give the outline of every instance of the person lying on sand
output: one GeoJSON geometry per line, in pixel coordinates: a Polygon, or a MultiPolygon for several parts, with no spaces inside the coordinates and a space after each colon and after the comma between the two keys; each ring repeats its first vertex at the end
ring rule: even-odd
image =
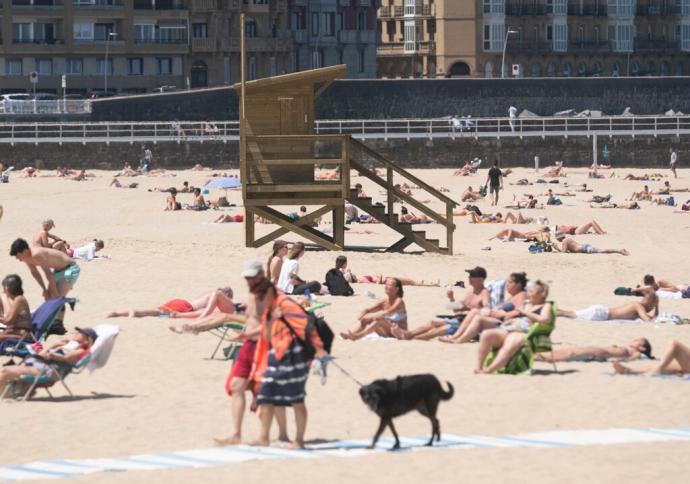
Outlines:
{"type": "Polygon", "coordinates": [[[413,224],[429,224],[434,222],[425,215],[416,215],[408,212],[407,207],[400,207],[400,221],[403,222],[413,224]]]}
{"type": "Polygon", "coordinates": [[[42,223],[41,228],[35,235],[32,242],[34,246],[56,249],[66,253],[69,245],[65,240],[49,232],[55,227],[54,221],[51,219],[45,219],[42,223]]]}
{"type": "Polygon", "coordinates": [[[521,199],[519,201],[514,194],[513,197],[513,201],[509,204],[503,208],[523,209],[543,208],[543,205],[539,205],[537,200],[532,194],[528,194],[521,199]]]}
{"type": "Polygon", "coordinates": [[[104,248],[104,244],[103,240],[98,239],[94,239],[93,241],[81,247],[75,248],[77,249],[69,248],[67,250],[67,254],[74,259],[79,259],[83,260],[90,261],[98,257],[96,253],[104,248]]]}
{"type": "Polygon", "coordinates": [[[533,217],[524,217],[521,212],[517,211],[517,216],[511,212],[507,212],[504,219],[504,223],[521,224],[529,224],[536,223],[536,219],[533,217]]]}
{"type": "Polygon", "coordinates": [[[442,336],[439,341],[450,343],[456,343],[460,344],[472,341],[484,330],[496,328],[505,321],[519,316],[519,308],[521,308],[527,297],[526,286],[527,288],[527,280],[526,275],[523,271],[522,273],[512,273],[506,281],[505,291],[506,295],[506,299],[501,306],[493,309],[487,307],[479,309],[472,309],[464,318],[457,331],[453,334],[442,336]]]}
{"type": "Polygon", "coordinates": [[[449,305],[454,312],[454,316],[433,319],[427,323],[409,331],[402,328],[395,328],[391,330],[392,335],[398,339],[408,340],[412,339],[421,340],[430,340],[442,336],[455,334],[465,316],[470,310],[488,308],[490,304],[490,292],[484,285],[487,275],[486,270],[480,266],[473,269],[467,270],[470,286],[460,303],[456,302],[453,289],[449,287],[447,294],[449,305]]]}
{"type": "Polygon", "coordinates": [[[591,198],[584,200],[584,202],[589,203],[594,203],[601,204],[606,203],[610,201],[612,197],[609,193],[608,195],[604,196],[597,195],[593,195],[591,198]]]}
{"type": "Polygon", "coordinates": [[[117,178],[113,178],[111,182],[110,187],[123,188],[127,188],[134,189],[138,187],[138,183],[137,182],[133,182],[126,184],[122,184],[117,178]]]}
{"type": "Polygon", "coordinates": [[[386,276],[381,274],[375,275],[356,275],[349,269],[347,258],[345,261],[340,263],[336,263],[343,274],[344,278],[350,283],[373,284],[385,285],[390,280],[399,280],[403,286],[440,287],[440,281],[430,282],[426,282],[423,280],[418,281],[409,278],[393,276],[386,276]]]}
{"type": "Polygon", "coordinates": [[[592,192],[593,190],[589,188],[588,187],[586,183],[583,183],[582,185],[574,187],[573,190],[573,191],[578,192],[592,192]]]}
{"type": "Polygon", "coordinates": [[[679,292],[690,295],[690,285],[678,284],[672,282],[668,280],[660,279],[657,281],[653,275],[648,274],[644,276],[642,285],[632,289],[630,293],[633,295],[645,295],[649,293],[655,293],[659,290],[670,292],[679,292]]]}
{"type": "Polygon", "coordinates": [[[223,287],[190,301],[185,299],[172,299],[166,302],[154,309],[119,311],[109,313],[106,317],[110,318],[119,317],[127,317],[134,318],[167,316],[173,318],[179,317],[190,318],[203,318],[213,313],[216,309],[223,313],[230,314],[235,312],[235,306],[232,300],[233,292],[230,287],[223,287]]]}
{"type": "Polygon", "coordinates": [[[593,230],[595,234],[602,235],[606,234],[602,227],[594,220],[586,223],[578,226],[572,225],[556,225],[554,232],[558,237],[559,234],[570,235],[579,235],[586,234],[593,230]]]}
{"type": "Polygon", "coordinates": [[[549,198],[553,198],[557,196],[572,197],[577,195],[569,190],[565,192],[555,193],[554,193],[552,189],[549,188],[546,193],[541,193],[537,196],[545,196],[549,198]]]}
{"type": "Polygon", "coordinates": [[[590,346],[579,346],[563,349],[554,350],[549,353],[538,353],[534,356],[537,361],[548,362],[604,362],[610,359],[622,359],[625,361],[630,361],[637,360],[643,355],[650,359],[654,359],[650,342],[645,338],[641,337],[634,340],[627,345],[613,345],[604,347],[590,346]]]}
{"type": "Polygon", "coordinates": [[[659,181],[666,176],[660,173],[648,173],[650,174],[645,173],[645,174],[638,176],[633,174],[629,174],[624,177],[624,180],[643,181],[659,181]]]}
{"type": "Polygon", "coordinates": [[[471,222],[476,224],[495,223],[504,223],[504,219],[500,211],[495,214],[496,215],[485,213],[480,216],[474,212],[470,213],[471,217],[471,222]]]}
{"type": "Polygon", "coordinates": [[[354,341],[360,339],[369,334],[375,333],[382,337],[393,337],[392,330],[395,326],[402,329],[407,329],[407,314],[405,304],[403,300],[404,292],[402,282],[397,279],[390,279],[386,281],[385,288],[386,297],[380,300],[373,305],[362,311],[358,317],[359,323],[358,328],[340,334],[343,339],[354,341]]]}
{"type": "Polygon", "coordinates": [[[575,311],[562,309],[558,309],[557,313],[559,317],[562,317],[587,321],[595,321],[628,320],[633,321],[639,318],[645,322],[651,322],[659,313],[659,299],[655,293],[649,293],[642,297],[640,301],[631,302],[614,308],[608,308],[603,305],[593,305],[587,308],[575,311]],[[653,316],[650,316],[649,312],[653,312],[653,316]]]}
{"type": "Polygon", "coordinates": [[[71,180],[76,181],[85,181],[87,177],[85,170],[80,170],[79,172],[70,178],[71,180]]]}
{"type": "Polygon", "coordinates": [[[607,202],[601,203],[591,203],[589,208],[608,209],[641,209],[640,205],[634,201],[630,201],[632,202],[612,203],[607,202]]]}
{"type": "Polygon", "coordinates": [[[670,206],[674,206],[676,205],[674,197],[670,197],[664,198],[660,197],[658,198],[650,199],[651,204],[655,205],[670,206]]]}
{"type": "Polygon", "coordinates": [[[546,241],[549,239],[550,228],[547,226],[543,226],[533,231],[523,232],[525,233],[512,229],[505,229],[499,232],[487,240],[499,239],[505,241],[525,240],[546,241]]]}
{"type": "Polygon", "coordinates": [[[189,185],[189,181],[184,181],[182,187],[178,189],[179,188],[171,187],[164,188],[156,187],[147,191],[154,192],[159,192],[170,193],[174,191],[177,193],[194,193],[195,187],[189,185]]]}
{"type": "Polygon", "coordinates": [[[40,175],[40,170],[32,166],[27,166],[19,172],[23,177],[36,177],[40,175]]]}
{"type": "Polygon", "coordinates": [[[626,256],[630,254],[625,248],[621,249],[599,249],[589,244],[581,244],[579,243],[571,237],[567,236],[558,242],[553,243],[553,247],[556,252],[571,253],[594,254],[618,254],[626,256]]]}
{"type": "Polygon", "coordinates": [[[674,339],[670,344],[663,356],[658,363],[653,366],[642,369],[632,369],[623,365],[618,361],[613,362],[614,373],[632,375],[638,374],[661,375],[683,375],[690,374],[690,347],[674,339]]]}
{"type": "MultiPolygon", "coordinates": [[[[244,216],[240,214],[230,215],[232,214],[222,214],[211,223],[219,224],[224,223],[242,223],[244,220],[244,216]]],[[[268,222],[262,222],[265,223],[270,223],[268,222]]]]}

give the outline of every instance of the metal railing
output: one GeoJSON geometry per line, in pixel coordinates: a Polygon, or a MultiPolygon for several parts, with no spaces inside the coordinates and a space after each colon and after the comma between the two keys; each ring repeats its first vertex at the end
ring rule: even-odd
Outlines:
{"type": "Polygon", "coordinates": [[[79,100],[69,99],[67,100],[0,100],[0,114],[32,115],[35,114],[86,114],[91,113],[91,100],[79,100]]]}
{"type": "MultiPolygon", "coordinates": [[[[463,118],[456,128],[449,118],[369,120],[320,120],[316,122],[315,134],[348,135],[358,139],[387,139],[444,138],[457,139],[545,137],[589,137],[593,135],[614,137],[661,136],[690,136],[690,116],[660,116],[611,116],[594,118],[586,117],[535,117],[511,119],[505,117],[497,118],[463,118]]],[[[95,143],[176,142],[235,141],[239,139],[239,121],[209,121],[202,122],[108,122],[0,123],[0,143],[95,143]]]]}

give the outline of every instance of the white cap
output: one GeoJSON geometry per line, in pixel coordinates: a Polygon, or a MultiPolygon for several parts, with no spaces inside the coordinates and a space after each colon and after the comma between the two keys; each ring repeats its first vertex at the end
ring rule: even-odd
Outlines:
{"type": "Polygon", "coordinates": [[[249,278],[255,277],[263,272],[263,267],[260,261],[254,260],[250,260],[245,263],[243,268],[242,277],[249,278]]]}

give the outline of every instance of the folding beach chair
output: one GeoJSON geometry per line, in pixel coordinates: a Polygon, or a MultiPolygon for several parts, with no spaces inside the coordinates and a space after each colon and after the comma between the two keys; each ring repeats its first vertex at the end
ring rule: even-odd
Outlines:
{"type": "MultiPolygon", "coordinates": [[[[207,333],[211,334],[217,337],[219,340],[213,352],[209,358],[213,360],[224,341],[229,341],[227,334],[230,330],[241,331],[244,329],[244,325],[239,323],[225,323],[218,327],[207,330],[207,333]]],[[[230,345],[223,349],[224,359],[226,361],[235,359],[240,349],[241,345],[233,341],[230,345]]]]}
{"type": "Polygon", "coordinates": [[[8,183],[9,181],[10,173],[14,170],[14,166],[11,166],[5,170],[1,173],[0,174],[0,183],[8,183]]]}
{"type": "MultiPolygon", "coordinates": [[[[497,371],[500,374],[509,374],[513,375],[531,373],[535,354],[540,353],[550,352],[553,358],[552,342],[550,336],[555,327],[557,308],[556,303],[551,302],[552,316],[550,322],[545,324],[539,323],[533,324],[525,337],[525,341],[522,347],[506,365],[503,369],[497,371]]],[[[485,368],[490,365],[499,352],[500,348],[493,348],[486,358],[483,367],[485,368]]],[[[555,362],[553,362],[554,372],[558,372],[557,367],[555,362]]]]}
{"type": "Polygon", "coordinates": [[[45,340],[49,334],[55,334],[62,335],[66,332],[62,323],[57,317],[63,310],[65,305],[69,305],[73,311],[77,301],[75,298],[58,298],[46,301],[32,314],[32,331],[30,337],[26,337],[19,339],[8,339],[0,343],[0,356],[5,355],[25,355],[24,347],[27,342],[39,342],[45,340]]]}

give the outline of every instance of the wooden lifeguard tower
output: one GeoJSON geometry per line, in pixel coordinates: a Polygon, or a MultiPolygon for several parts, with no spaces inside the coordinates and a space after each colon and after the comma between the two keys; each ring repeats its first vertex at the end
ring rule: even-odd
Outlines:
{"type": "Polygon", "coordinates": [[[387,249],[397,252],[414,243],[428,251],[452,254],[454,224],[452,212],[457,203],[353,138],[339,134],[314,134],[314,101],[335,80],[345,75],[347,66],[341,65],[250,81],[232,86],[240,96],[240,169],[245,211],[245,239],[247,247],[260,247],[289,232],[293,232],[327,249],[342,250],[345,245],[345,202],[350,203],[402,234],[403,238],[387,249]],[[428,239],[424,231],[413,230],[413,225],[399,220],[393,209],[395,201],[404,201],[447,228],[446,247],[441,247],[439,240],[428,239]],[[357,198],[350,185],[351,168],[386,189],[387,205],[373,204],[371,198],[357,198]],[[446,204],[446,214],[440,215],[393,185],[394,172],[446,204]],[[301,218],[295,219],[272,207],[279,206],[301,206],[322,206],[301,218]],[[257,239],[255,235],[255,216],[278,225],[278,229],[257,239]],[[313,222],[331,212],[333,219],[331,236],[315,228],[313,222]],[[332,167],[334,176],[325,180],[317,180],[314,173],[318,167],[332,167]],[[363,163],[364,158],[384,166],[386,178],[382,178],[363,163]],[[357,158],[353,159],[353,151],[357,152],[357,158]]]}

